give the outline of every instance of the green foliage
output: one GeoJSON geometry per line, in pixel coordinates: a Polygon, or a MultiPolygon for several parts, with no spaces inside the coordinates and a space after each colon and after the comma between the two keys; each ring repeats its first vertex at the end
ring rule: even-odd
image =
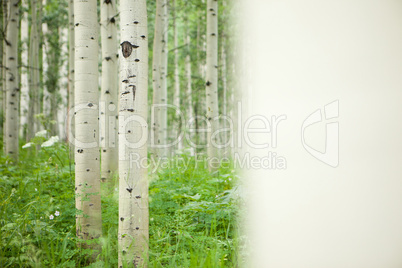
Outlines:
{"type": "MultiPolygon", "coordinates": [[[[88,265],[88,257],[91,253],[89,249],[81,249],[76,246],[78,242],[75,236],[75,216],[77,212],[75,208],[74,175],[69,156],[69,149],[65,144],[57,143],[50,147],[38,149],[34,146],[21,150],[21,161],[16,165],[8,165],[9,159],[1,155],[0,165],[0,267],[117,267],[118,197],[117,179],[102,185],[102,206],[103,236],[99,241],[102,247],[102,251],[96,263],[88,265]]],[[[192,157],[183,156],[180,161],[174,159],[166,168],[159,170],[157,174],[150,174],[150,236],[149,267],[239,267],[239,237],[237,224],[238,210],[240,201],[237,188],[237,177],[231,167],[223,168],[212,175],[204,168],[204,163],[195,161],[192,157]]],[[[37,136],[32,142],[41,145],[47,138],[37,136]]]]}

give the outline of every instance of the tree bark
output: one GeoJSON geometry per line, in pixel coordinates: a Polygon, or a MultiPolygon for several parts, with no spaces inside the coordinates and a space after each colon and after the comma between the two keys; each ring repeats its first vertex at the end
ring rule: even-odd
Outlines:
{"type": "MultiPolygon", "coordinates": [[[[76,208],[83,213],[77,215],[76,221],[78,238],[89,240],[95,239],[100,237],[102,233],[100,183],[99,123],[99,111],[98,104],[99,100],[98,85],[98,34],[97,5],[97,1],[88,1],[74,0],[75,27],[75,127],[75,162],[76,208]]],[[[98,249],[98,243],[91,244],[91,245],[84,243],[83,246],[98,249]]]]}
{"type": "Polygon", "coordinates": [[[167,30],[168,25],[167,14],[167,0],[157,0],[156,3],[155,30],[154,36],[153,55],[153,108],[152,119],[151,144],[154,148],[154,154],[156,158],[162,158],[167,156],[167,149],[165,145],[167,144],[167,67],[167,43],[168,39],[167,30]]]}
{"type": "Polygon", "coordinates": [[[4,143],[5,149],[5,153],[13,159],[18,160],[18,152],[19,146],[18,142],[19,132],[19,90],[18,57],[19,10],[19,0],[10,0],[8,3],[8,21],[6,35],[6,65],[7,69],[6,74],[6,115],[4,131],[5,131],[5,139],[4,143]]]}
{"type": "Polygon", "coordinates": [[[149,226],[147,166],[142,163],[147,162],[147,143],[148,131],[147,120],[148,68],[147,13],[146,0],[121,0],[120,5],[121,45],[120,56],[120,77],[121,85],[119,97],[119,223],[118,239],[119,243],[119,267],[126,265],[130,267],[146,267],[148,255],[149,226]],[[133,163],[132,159],[138,159],[138,163],[133,163]]]}
{"type": "MultiPolygon", "coordinates": [[[[28,12],[24,12],[21,16],[21,43],[22,47],[21,52],[21,64],[22,62],[21,70],[21,81],[20,114],[20,134],[21,138],[26,138],[27,127],[28,119],[29,95],[28,76],[28,41],[29,43],[28,35],[29,31],[28,24],[28,12]]],[[[28,10],[29,2],[26,0],[21,1],[24,10],[28,10]]]]}
{"type": "MultiPolygon", "coordinates": [[[[174,91],[173,104],[175,107],[176,111],[172,128],[173,132],[173,139],[176,140],[178,139],[181,132],[184,128],[184,126],[181,126],[180,108],[181,108],[180,101],[180,76],[179,61],[178,38],[178,27],[176,18],[177,14],[177,7],[176,2],[177,1],[173,0],[173,19],[174,41],[174,64],[175,68],[174,69],[174,86],[175,90],[174,91]]],[[[178,142],[177,147],[180,151],[183,147],[183,141],[181,138],[178,142]]]]}
{"type": "Polygon", "coordinates": [[[118,165],[117,131],[117,122],[118,110],[117,106],[118,86],[118,73],[117,68],[118,64],[117,43],[117,29],[115,19],[117,15],[116,8],[116,0],[109,1],[101,1],[101,30],[102,52],[102,75],[101,96],[100,109],[101,107],[100,119],[101,141],[101,177],[102,181],[109,181],[117,171],[118,165]]]}
{"type": "Polygon", "coordinates": [[[37,12],[38,14],[37,0],[31,0],[31,26],[29,48],[28,56],[29,68],[29,109],[28,118],[27,139],[29,140],[34,137],[39,128],[35,115],[40,114],[40,106],[38,105],[39,99],[39,85],[40,81],[39,58],[39,40],[40,36],[38,28],[38,21],[37,12]]]}
{"type": "Polygon", "coordinates": [[[206,115],[211,127],[211,131],[209,131],[207,135],[208,151],[208,157],[213,158],[218,158],[218,151],[217,146],[219,139],[219,134],[216,133],[219,127],[218,120],[219,113],[218,106],[218,2],[215,0],[207,0],[207,60],[206,83],[206,115]]]}
{"type": "MultiPolygon", "coordinates": [[[[69,0],[68,5],[69,28],[68,29],[69,43],[68,50],[68,109],[67,124],[66,128],[68,141],[70,146],[70,152],[74,152],[74,145],[70,142],[73,140],[73,136],[75,132],[75,128],[74,127],[75,123],[74,116],[73,112],[71,112],[74,106],[74,82],[75,78],[74,74],[75,58],[75,51],[74,20],[74,0],[69,0]]],[[[70,154],[74,155],[73,153],[70,154]]]]}

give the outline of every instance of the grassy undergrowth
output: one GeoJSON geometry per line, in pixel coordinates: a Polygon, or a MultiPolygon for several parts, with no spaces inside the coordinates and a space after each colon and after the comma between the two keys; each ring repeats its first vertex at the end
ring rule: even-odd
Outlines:
{"type": "MultiPolygon", "coordinates": [[[[0,161],[0,267],[117,267],[118,189],[116,181],[102,184],[102,204],[103,236],[100,240],[102,251],[96,263],[88,264],[87,260],[88,252],[76,247],[75,226],[74,173],[73,166],[69,158],[68,148],[63,144],[58,143],[52,147],[35,150],[35,148],[22,149],[19,164],[11,165],[8,158],[1,156],[0,161]]],[[[230,167],[222,168],[213,175],[191,157],[183,157],[184,161],[159,170],[157,174],[150,174],[150,232],[149,267],[239,267],[241,258],[238,252],[240,240],[236,218],[237,219],[240,202],[236,185],[237,177],[230,167]]]]}

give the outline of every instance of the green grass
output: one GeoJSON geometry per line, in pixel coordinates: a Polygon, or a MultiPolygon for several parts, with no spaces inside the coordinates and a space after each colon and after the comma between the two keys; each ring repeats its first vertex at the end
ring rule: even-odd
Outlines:
{"type": "MultiPolygon", "coordinates": [[[[102,203],[103,237],[98,241],[103,247],[96,263],[88,264],[88,250],[78,248],[75,233],[75,218],[74,173],[67,147],[63,144],[58,144],[54,147],[37,151],[33,148],[22,149],[19,164],[11,165],[10,159],[0,156],[0,267],[117,267],[118,194],[116,182],[103,183],[102,188],[102,203]]],[[[149,267],[238,267],[242,258],[239,254],[240,237],[237,222],[240,202],[237,193],[237,177],[231,167],[222,168],[212,175],[191,157],[183,156],[187,166],[173,164],[159,170],[157,174],[150,174],[150,218],[149,267]]]]}

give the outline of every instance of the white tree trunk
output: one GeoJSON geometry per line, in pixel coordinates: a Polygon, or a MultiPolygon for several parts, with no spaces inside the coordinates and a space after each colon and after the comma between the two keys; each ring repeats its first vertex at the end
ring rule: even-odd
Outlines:
{"type": "MultiPolygon", "coordinates": [[[[190,120],[192,120],[194,115],[193,111],[192,86],[192,75],[190,51],[190,43],[191,43],[189,34],[188,33],[188,28],[187,26],[186,33],[187,53],[185,60],[186,78],[187,82],[186,93],[186,122],[190,122],[190,120]]],[[[191,142],[194,142],[194,133],[188,133],[188,137],[191,142]]]]}
{"type": "MultiPolygon", "coordinates": [[[[82,214],[77,215],[77,237],[89,240],[100,237],[102,233],[100,183],[99,123],[99,111],[98,104],[99,100],[98,85],[98,38],[97,1],[88,1],[74,0],[75,27],[75,127],[75,136],[76,140],[75,149],[75,162],[76,208],[82,211],[82,214]]],[[[97,247],[93,244],[88,247],[97,247]]]]}
{"type": "MultiPolygon", "coordinates": [[[[51,108],[51,99],[52,97],[46,85],[46,80],[47,82],[48,76],[46,75],[48,72],[48,56],[50,48],[49,44],[47,40],[48,31],[48,27],[47,23],[41,23],[42,31],[43,42],[42,51],[43,51],[42,56],[42,67],[43,71],[42,75],[43,83],[43,91],[42,108],[42,112],[44,116],[45,119],[50,120],[52,119],[51,108]]],[[[45,8],[46,6],[46,0],[44,0],[43,4],[45,8]]],[[[49,126],[48,130],[51,130],[51,126],[49,126]]]]}
{"type": "MultiPolygon", "coordinates": [[[[74,17],[74,0],[69,0],[68,5],[69,28],[68,31],[69,41],[68,64],[68,105],[68,109],[67,124],[66,128],[68,141],[73,141],[73,133],[75,133],[75,129],[74,127],[75,123],[74,116],[71,111],[74,106],[74,76],[75,70],[74,72],[75,60],[75,50],[74,17]]],[[[70,142],[70,152],[74,152],[74,145],[70,142]]]]}
{"type": "Polygon", "coordinates": [[[216,146],[219,140],[219,135],[215,132],[219,129],[218,118],[219,114],[218,107],[218,2],[215,0],[207,0],[207,60],[206,83],[206,116],[211,125],[211,131],[207,134],[208,152],[208,157],[213,158],[218,158],[218,150],[216,146]]]}
{"type": "MultiPolygon", "coordinates": [[[[5,39],[4,37],[1,41],[3,46],[2,51],[2,63],[1,61],[2,67],[1,69],[2,73],[2,80],[1,101],[1,111],[0,109],[1,115],[1,131],[3,135],[3,141],[5,141],[5,132],[3,128],[4,124],[5,116],[5,111],[6,89],[5,91],[6,85],[6,44],[5,39]]],[[[7,1],[5,0],[1,3],[2,7],[2,13],[3,11],[2,18],[2,29],[1,29],[4,34],[6,34],[6,28],[8,15],[7,6],[7,1]]],[[[3,151],[5,151],[5,147],[3,145],[3,151]]]]}
{"type": "MultiPolygon", "coordinates": [[[[180,102],[180,76],[179,61],[178,38],[178,27],[176,18],[177,14],[177,7],[176,2],[177,1],[173,0],[173,18],[174,40],[174,67],[175,65],[174,74],[174,86],[175,90],[174,91],[173,104],[177,110],[175,116],[172,129],[173,129],[173,136],[172,134],[174,140],[179,139],[180,131],[184,129],[184,125],[180,130],[180,107],[181,109],[180,102]]],[[[178,141],[177,149],[181,150],[183,146],[183,141],[182,139],[178,141]]]]}
{"type": "Polygon", "coordinates": [[[6,69],[7,67],[6,76],[6,115],[4,131],[5,131],[5,137],[4,146],[6,155],[10,156],[14,160],[18,160],[18,151],[19,147],[18,143],[19,129],[19,85],[18,62],[18,52],[19,6],[20,0],[8,0],[8,22],[6,34],[6,69]]]}
{"type": "MultiPolygon", "coordinates": [[[[61,103],[59,103],[59,110],[57,114],[58,134],[61,140],[66,140],[67,137],[66,132],[66,121],[68,106],[68,61],[64,60],[61,67],[61,75],[59,81],[59,92],[61,100],[61,103]]],[[[61,51],[63,59],[68,59],[68,29],[64,27],[60,34],[60,43],[62,48],[61,51]]]]}
{"type": "MultiPolygon", "coordinates": [[[[20,137],[26,137],[27,126],[28,120],[29,94],[28,77],[28,41],[29,43],[28,36],[29,29],[28,26],[28,12],[24,12],[21,17],[21,65],[22,63],[21,70],[21,87],[20,94],[21,94],[20,101],[20,137]]],[[[25,9],[27,9],[29,5],[27,0],[20,1],[25,9]]]]}
{"type": "Polygon", "coordinates": [[[29,104],[27,140],[34,137],[39,128],[35,115],[39,113],[40,111],[38,103],[39,101],[39,85],[40,81],[39,64],[39,40],[38,19],[37,14],[38,10],[37,1],[35,0],[31,0],[31,27],[29,47],[28,55],[29,69],[29,104]]]}
{"type": "Polygon", "coordinates": [[[155,28],[153,51],[153,105],[152,122],[151,141],[151,145],[155,147],[154,153],[157,158],[162,158],[167,156],[167,149],[165,145],[167,144],[167,80],[167,40],[168,42],[167,35],[167,0],[157,0],[156,5],[155,28]]]}
{"type": "Polygon", "coordinates": [[[147,116],[148,70],[147,12],[145,0],[121,0],[120,5],[121,44],[120,61],[120,75],[121,87],[119,97],[119,232],[118,236],[119,244],[119,267],[126,263],[130,267],[142,267],[146,262],[148,250],[149,227],[147,166],[143,164],[147,162],[147,139],[148,135],[147,116]],[[139,159],[136,164],[132,159],[139,159]]]}
{"type": "Polygon", "coordinates": [[[117,131],[117,118],[118,112],[117,102],[118,90],[118,77],[117,30],[115,18],[117,16],[115,0],[101,1],[101,29],[102,51],[102,71],[100,113],[100,123],[101,157],[101,177],[102,181],[107,181],[112,178],[113,174],[117,172],[118,164],[117,131]]]}

